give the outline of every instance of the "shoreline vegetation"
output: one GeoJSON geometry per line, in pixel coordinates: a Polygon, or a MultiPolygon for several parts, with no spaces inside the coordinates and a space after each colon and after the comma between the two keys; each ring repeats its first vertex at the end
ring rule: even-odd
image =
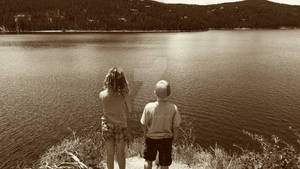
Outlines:
{"type": "Polygon", "coordinates": [[[69,32],[73,30],[77,32],[132,32],[180,32],[182,31],[187,32],[204,31],[214,29],[243,29],[272,29],[295,28],[300,28],[300,6],[286,5],[272,2],[265,0],[248,0],[236,2],[211,5],[165,4],[149,0],[63,0],[65,1],[57,0],[1,0],[0,5],[0,33],[23,32],[39,32],[45,30],[49,32],[60,30],[63,32],[69,32]]]}
{"type": "MultiPolygon", "coordinates": [[[[173,162],[170,168],[173,169],[288,169],[300,169],[300,150],[287,143],[274,135],[267,139],[262,136],[245,131],[243,131],[246,137],[249,137],[249,141],[252,139],[258,143],[260,151],[249,150],[239,147],[240,152],[232,153],[227,152],[221,147],[216,145],[206,149],[201,147],[195,141],[193,134],[193,130],[190,126],[193,124],[188,122],[188,125],[181,128],[181,132],[180,137],[174,145],[173,148],[173,162]]],[[[84,169],[105,169],[105,149],[101,139],[101,132],[88,132],[81,136],[79,136],[74,132],[67,138],[58,144],[51,147],[40,158],[34,165],[28,168],[35,169],[61,169],[65,168],[84,169]]],[[[127,168],[132,169],[137,169],[143,167],[143,163],[142,154],[144,145],[143,141],[143,137],[137,137],[130,141],[126,150],[127,164],[127,168]]],[[[297,138],[297,142],[300,146],[300,134],[294,129],[290,128],[294,133],[297,138]]],[[[25,168],[21,165],[16,168],[25,168]]]]}
{"type": "Polygon", "coordinates": [[[300,30],[300,27],[281,27],[279,28],[230,28],[232,29],[225,28],[221,28],[217,29],[213,28],[210,28],[206,30],[47,30],[29,31],[25,31],[21,32],[11,31],[0,32],[0,35],[15,34],[80,34],[99,33],[177,33],[181,32],[186,33],[192,32],[190,33],[197,32],[212,31],[231,30],[236,31],[263,30],[300,30]]]}

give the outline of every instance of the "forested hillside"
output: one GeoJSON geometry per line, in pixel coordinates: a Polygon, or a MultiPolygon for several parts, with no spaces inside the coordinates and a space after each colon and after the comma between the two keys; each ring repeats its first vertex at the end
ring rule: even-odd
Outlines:
{"type": "Polygon", "coordinates": [[[0,31],[15,31],[17,27],[21,30],[62,30],[66,29],[85,30],[183,30],[187,31],[200,30],[205,30],[211,28],[221,29],[225,28],[229,29],[246,27],[251,28],[269,28],[292,27],[300,27],[300,6],[292,6],[273,3],[265,0],[248,0],[240,2],[205,6],[189,5],[164,4],[148,0],[0,0],[0,31]]]}

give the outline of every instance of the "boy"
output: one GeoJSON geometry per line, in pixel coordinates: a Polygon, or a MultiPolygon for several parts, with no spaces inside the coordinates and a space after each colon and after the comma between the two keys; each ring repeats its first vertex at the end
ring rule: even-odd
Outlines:
{"type": "Polygon", "coordinates": [[[157,83],[154,92],[157,97],[157,101],[149,103],[145,106],[143,114],[141,118],[141,123],[143,124],[145,133],[145,147],[144,154],[145,162],[144,169],[152,169],[152,162],[156,159],[157,150],[159,153],[159,164],[161,167],[161,169],[168,169],[172,162],[171,154],[172,148],[172,142],[177,139],[177,135],[181,119],[176,104],[170,103],[167,99],[171,92],[170,85],[166,80],[162,80],[157,83]]]}

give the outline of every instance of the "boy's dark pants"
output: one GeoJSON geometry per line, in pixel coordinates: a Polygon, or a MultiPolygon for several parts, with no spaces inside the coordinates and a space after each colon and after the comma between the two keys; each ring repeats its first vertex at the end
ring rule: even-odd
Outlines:
{"type": "Polygon", "coordinates": [[[154,161],[156,158],[157,150],[159,153],[159,165],[164,166],[170,166],[172,162],[171,153],[172,155],[172,138],[158,139],[145,138],[145,145],[144,156],[145,160],[150,161],[154,161]]]}

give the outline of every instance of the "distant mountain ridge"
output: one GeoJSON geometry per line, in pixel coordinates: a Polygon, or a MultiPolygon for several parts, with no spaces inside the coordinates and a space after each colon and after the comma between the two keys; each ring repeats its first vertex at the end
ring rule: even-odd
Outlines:
{"type": "Polygon", "coordinates": [[[273,28],[290,27],[288,28],[300,27],[300,6],[292,6],[275,3],[265,0],[248,0],[237,2],[203,6],[195,5],[171,4],[165,4],[149,0],[55,0],[0,0],[0,31],[6,30],[13,31],[17,30],[21,31],[25,30],[63,30],[67,29],[78,30],[169,30],[198,31],[196,30],[218,29],[249,28],[273,28]]]}

